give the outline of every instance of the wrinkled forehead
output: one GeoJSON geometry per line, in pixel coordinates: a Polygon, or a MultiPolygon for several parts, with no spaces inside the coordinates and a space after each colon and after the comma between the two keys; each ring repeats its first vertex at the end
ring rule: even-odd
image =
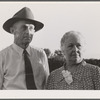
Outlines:
{"type": "Polygon", "coordinates": [[[35,27],[31,22],[32,21],[19,20],[21,21],[18,21],[12,25],[15,27],[24,26],[22,25],[26,26],[30,26],[35,27]]]}
{"type": "Polygon", "coordinates": [[[84,42],[84,37],[78,32],[67,32],[69,33],[65,33],[61,40],[61,45],[64,44],[68,43],[66,44],[70,43],[74,43],[72,44],[77,43],[84,44],[85,40],[84,42]]]}
{"type": "Polygon", "coordinates": [[[77,34],[73,34],[69,35],[69,37],[65,40],[68,42],[73,42],[71,43],[76,42],[82,42],[82,38],[83,39],[81,35],[77,34]]]}

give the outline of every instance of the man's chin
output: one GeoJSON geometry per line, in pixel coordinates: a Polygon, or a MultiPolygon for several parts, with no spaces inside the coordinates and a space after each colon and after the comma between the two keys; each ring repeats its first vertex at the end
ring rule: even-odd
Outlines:
{"type": "Polygon", "coordinates": [[[29,39],[25,40],[22,42],[26,43],[30,43],[32,41],[29,39]]]}
{"type": "Polygon", "coordinates": [[[29,45],[31,41],[27,41],[23,42],[23,44],[28,45],[29,45]]]}

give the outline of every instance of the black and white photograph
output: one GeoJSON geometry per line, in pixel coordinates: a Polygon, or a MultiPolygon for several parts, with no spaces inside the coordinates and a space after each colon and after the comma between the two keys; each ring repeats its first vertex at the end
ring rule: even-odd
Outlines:
{"type": "Polygon", "coordinates": [[[6,2],[0,2],[0,61],[0,90],[9,90],[7,91],[0,91],[2,98],[7,97],[19,98],[24,96],[26,98],[57,98],[78,98],[82,97],[87,98],[85,97],[95,98],[95,94],[98,99],[100,96],[98,95],[100,88],[100,30],[100,2],[90,1],[92,2],[86,1],[81,2],[79,1],[75,2],[75,1],[69,2],[71,1],[58,1],[60,2],[54,1],[31,1],[27,2],[19,1],[12,2],[14,1],[6,2]],[[90,96],[87,94],[93,94],[90,96]]]}

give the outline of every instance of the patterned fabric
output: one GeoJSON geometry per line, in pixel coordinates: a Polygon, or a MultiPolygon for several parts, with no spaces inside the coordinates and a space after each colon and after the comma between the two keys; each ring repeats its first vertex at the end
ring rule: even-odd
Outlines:
{"type": "Polygon", "coordinates": [[[68,84],[65,80],[65,79],[62,74],[63,69],[64,71],[64,66],[60,67],[60,68],[55,70],[52,72],[51,73],[48,78],[47,85],[46,84],[46,89],[51,90],[49,89],[62,90],[100,90],[100,68],[97,66],[96,66],[86,63],[84,60],[83,63],[82,63],[78,66],[76,67],[74,72],[72,73],[70,74],[72,74],[73,82],[70,84],[68,84]]]}

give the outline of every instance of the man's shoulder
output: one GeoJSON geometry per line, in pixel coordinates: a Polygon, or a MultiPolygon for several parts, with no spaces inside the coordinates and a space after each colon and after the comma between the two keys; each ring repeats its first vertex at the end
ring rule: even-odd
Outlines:
{"type": "Polygon", "coordinates": [[[38,52],[42,52],[45,51],[41,48],[33,46],[30,46],[32,51],[38,52]]]}
{"type": "Polygon", "coordinates": [[[31,51],[33,52],[34,55],[34,53],[39,55],[43,54],[41,55],[45,54],[44,50],[41,48],[33,46],[29,46],[31,47],[31,51]]]}
{"type": "Polygon", "coordinates": [[[12,45],[8,46],[0,51],[0,54],[5,54],[6,52],[10,52],[8,51],[10,50],[12,45]]]}

